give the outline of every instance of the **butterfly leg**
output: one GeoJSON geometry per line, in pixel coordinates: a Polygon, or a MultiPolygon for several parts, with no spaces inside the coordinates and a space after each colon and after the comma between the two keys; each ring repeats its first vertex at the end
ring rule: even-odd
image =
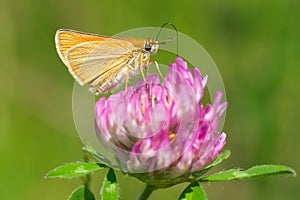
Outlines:
{"type": "Polygon", "coordinates": [[[145,82],[146,82],[146,78],[143,70],[143,66],[141,65],[139,65],[142,76],[142,77],[144,81],[145,82]]]}
{"type": "Polygon", "coordinates": [[[129,71],[130,67],[128,66],[126,66],[125,77],[126,75],[125,84],[125,93],[126,93],[128,85],[129,79],[129,71]]]}
{"type": "Polygon", "coordinates": [[[140,53],[138,57],[137,55],[138,59],[136,61],[136,65],[138,65],[143,79],[144,81],[145,82],[146,82],[146,78],[144,73],[144,69],[143,58],[144,54],[142,53],[140,53]]]}
{"type": "Polygon", "coordinates": [[[162,79],[163,78],[164,78],[159,68],[158,62],[157,61],[153,61],[153,62],[155,65],[158,72],[162,79]]]}
{"type": "Polygon", "coordinates": [[[145,66],[146,70],[146,76],[148,76],[150,67],[148,66],[150,65],[147,65],[145,66]]]}

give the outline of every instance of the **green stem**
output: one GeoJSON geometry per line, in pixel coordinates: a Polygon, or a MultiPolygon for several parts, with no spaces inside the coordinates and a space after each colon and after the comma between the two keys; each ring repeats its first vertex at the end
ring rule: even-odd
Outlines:
{"type": "MultiPolygon", "coordinates": [[[[86,175],[81,178],[83,184],[88,188],[89,188],[90,183],[91,179],[91,175],[89,174],[86,175]]],[[[83,159],[85,162],[89,162],[89,154],[86,152],[84,152],[83,159]]]]}
{"type": "Polygon", "coordinates": [[[153,191],[157,189],[156,187],[152,186],[147,184],[144,190],[140,196],[138,200],[147,200],[150,195],[151,195],[153,191]]]}

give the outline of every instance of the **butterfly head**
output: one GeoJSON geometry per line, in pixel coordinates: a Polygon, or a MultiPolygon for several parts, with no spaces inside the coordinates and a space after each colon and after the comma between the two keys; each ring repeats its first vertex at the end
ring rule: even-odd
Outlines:
{"type": "Polygon", "coordinates": [[[174,38],[170,38],[165,40],[159,41],[153,40],[149,40],[144,43],[144,50],[150,53],[151,54],[156,54],[159,48],[160,43],[161,44],[163,45],[170,41],[174,40],[174,38]]]}
{"type": "Polygon", "coordinates": [[[156,54],[158,50],[159,46],[158,42],[156,41],[146,41],[144,45],[144,50],[150,53],[151,54],[156,54]]]}

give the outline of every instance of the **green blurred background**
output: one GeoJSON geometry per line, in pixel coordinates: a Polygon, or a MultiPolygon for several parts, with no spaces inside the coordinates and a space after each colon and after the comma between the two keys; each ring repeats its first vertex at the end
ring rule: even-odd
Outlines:
{"type": "MultiPolygon", "coordinates": [[[[231,150],[232,156],[218,169],[223,169],[237,166],[243,168],[262,163],[286,164],[299,172],[300,160],[300,125],[299,121],[300,101],[300,11],[300,1],[296,0],[208,1],[162,1],[154,0],[148,1],[118,0],[100,1],[93,0],[81,1],[77,0],[67,1],[54,0],[50,1],[30,0],[18,1],[1,0],[0,5],[1,70],[0,77],[0,169],[1,173],[0,188],[0,200],[66,199],[72,190],[80,185],[80,180],[45,180],[44,175],[51,169],[63,163],[82,159],[81,143],[74,126],[71,107],[73,80],[55,51],[54,38],[55,31],[59,28],[67,28],[106,35],[112,35],[132,28],[153,26],[158,27],[165,22],[173,22],[180,32],[187,34],[204,46],[216,63],[223,77],[229,103],[224,130],[228,135],[226,148],[231,150]]],[[[275,176],[262,179],[238,182],[206,184],[204,187],[210,199],[243,199],[247,200],[260,199],[298,199],[300,195],[300,177],[275,176]]],[[[124,178],[117,173],[121,186],[121,199],[136,199],[144,185],[138,181],[128,177],[124,178]]],[[[166,190],[156,191],[149,199],[176,199],[186,184],[182,184],[166,190]]],[[[98,174],[92,180],[94,193],[98,194],[102,179],[106,171],[98,174]]]]}

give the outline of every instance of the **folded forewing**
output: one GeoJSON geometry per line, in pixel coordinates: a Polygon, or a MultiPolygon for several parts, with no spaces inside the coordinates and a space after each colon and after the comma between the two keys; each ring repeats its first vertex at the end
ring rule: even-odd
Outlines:
{"type": "Polygon", "coordinates": [[[94,80],[98,77],[104,72],[106,72],[114,66],[121,66],[113,64],[119,59],[122,59],[130,57],[130,54],[137,48],[129,42],[125,40],[84,33],[68,30],[59,30],[56,35],[56,46],[60,56],[63,61],[68,68],[71,73],[78,82],[82,85],[89,83],[94,80]]]}

